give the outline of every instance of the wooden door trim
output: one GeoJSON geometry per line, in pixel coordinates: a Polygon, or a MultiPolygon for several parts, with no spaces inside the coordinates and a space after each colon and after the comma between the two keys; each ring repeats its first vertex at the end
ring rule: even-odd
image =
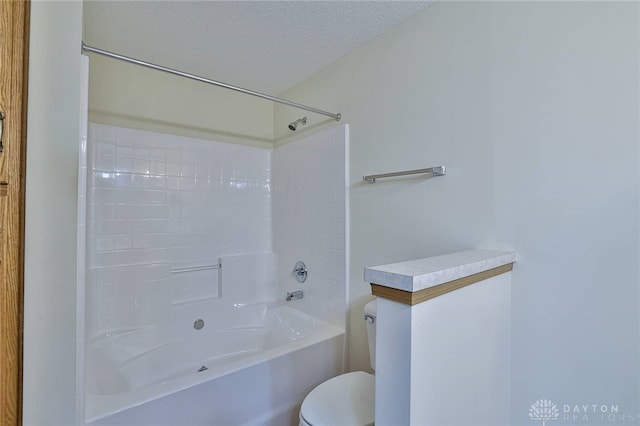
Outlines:
{"type": "Polygon", "coordinates": [[[0,24],[3,28],[3,38],[11,45],[11,49],[2,49],[2,69],[0,77],[0,105],[6,116],[3,128],[4,149],[2,154],[5,158],[6,175],[0,192],[5,211],[0,220],[0,277],[0,426],[22,425],[23,308],[24,280],[24,229],[26,158],[28,59],[30,4],[29,0],[1,1],[0,24]],[[5,57],[5,52],[11,52],[5,57]]]}

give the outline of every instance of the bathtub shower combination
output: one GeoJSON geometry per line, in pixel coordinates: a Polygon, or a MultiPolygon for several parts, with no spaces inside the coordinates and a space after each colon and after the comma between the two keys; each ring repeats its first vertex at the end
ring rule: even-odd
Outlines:
{"type": "Polygon", "coordinates": [[[84,422],[91,425],[140,424],[274,424],[296,424],[297,410],[304,396],[317,384],[343,371],[347,284],[347,212],[346,179],[347,125],[327,130],[272,150],[193,139],[90,123],[86,167],[86,193],[80,193],[80,201],[86,200],[86,265],[81,265],[85,282],[83,352],[78,366],[84,422]],[[301,284],[292,271],[297,260],[305,260],[309,278],[301,284]],[[303,291],[304,298],[287,298],[286,294],[303,291]]]}

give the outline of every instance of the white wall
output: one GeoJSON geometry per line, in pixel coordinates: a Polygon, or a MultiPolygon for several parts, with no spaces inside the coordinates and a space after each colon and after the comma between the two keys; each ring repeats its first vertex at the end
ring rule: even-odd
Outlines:
{"type": "Polygon", "coordinates": [[[452,426],[456,425],[481,426],[510,426],[510,372],[510,311],[511,273],[507,272],[412,306],[387,299],[377,300],[377,323],[375,418],[377,425],[452,426]]]}
{"type": "Polygon", "coordinates": [[[80,46],[82,22],[82,2],[32,2],[31,6],[27,148],[24,323],[24,377],[23,424],[28,425],[72,425],[75,421],[75,374],[76,308],[75,304],[76,284],[76,221],[80,102],[80,46]]]}
{"type": "MultiPolygon", "coordinates": [[[[591,2],[437,2],[423,13],[340,60],[281,95],[313,105],[332,105],[350,125],[351,239],[351,369],[367,368],[365,330],[360,311],[370,292],[362,277],[364,267],[478,247],[516,250],[519,259],[514,268],[512,300],[513,374],[512,424],[529,424],[528,408],[538,398],[548,398],[559,404],[618,404],[621,412],[639,412],[638,257],[639,253],[638,62],[639,12],[637,3],[591,2]],[[361,185],[361,175],[431,166],[447,165],[446,177],[361,185]]],[[[295,118],[294,113],[276,106],[275,137],[286,135],[286,124],[295,118]]]]}
{"type": "Polygon", "coordinates": [[[90,59],[89,117],[92,122],[226,142],[270,146],[273,138],[273,103],[265,100],[150,69],[89,53],[90,59]]]}

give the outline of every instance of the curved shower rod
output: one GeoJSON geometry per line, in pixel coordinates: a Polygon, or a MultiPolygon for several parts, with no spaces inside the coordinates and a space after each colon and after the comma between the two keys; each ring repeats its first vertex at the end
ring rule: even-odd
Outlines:
{"type": "Polygon", "coordinates": [[[81,53],[89,52],[131,63],[172,74],[221,87],[283,104],[296,108],[301,109],[334,118],[337,122],[341,120],[341,113],[333,113],[284,99],[224,83],[170,68],[104,50],[90,46],[82,42],[81,49],[81,53]]]}

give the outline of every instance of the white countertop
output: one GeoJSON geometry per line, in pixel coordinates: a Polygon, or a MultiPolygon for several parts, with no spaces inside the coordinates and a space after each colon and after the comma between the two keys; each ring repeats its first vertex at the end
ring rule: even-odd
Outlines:
{"type": "Polygon", "coordinates": [[[414,292],[478,273],[511,263],[516,261],[516,252],[479,249],[470,250],[432,257],[390,264],[370,267],[366,267],[364,271],[364,281],[396,289],[414,292]]]}

